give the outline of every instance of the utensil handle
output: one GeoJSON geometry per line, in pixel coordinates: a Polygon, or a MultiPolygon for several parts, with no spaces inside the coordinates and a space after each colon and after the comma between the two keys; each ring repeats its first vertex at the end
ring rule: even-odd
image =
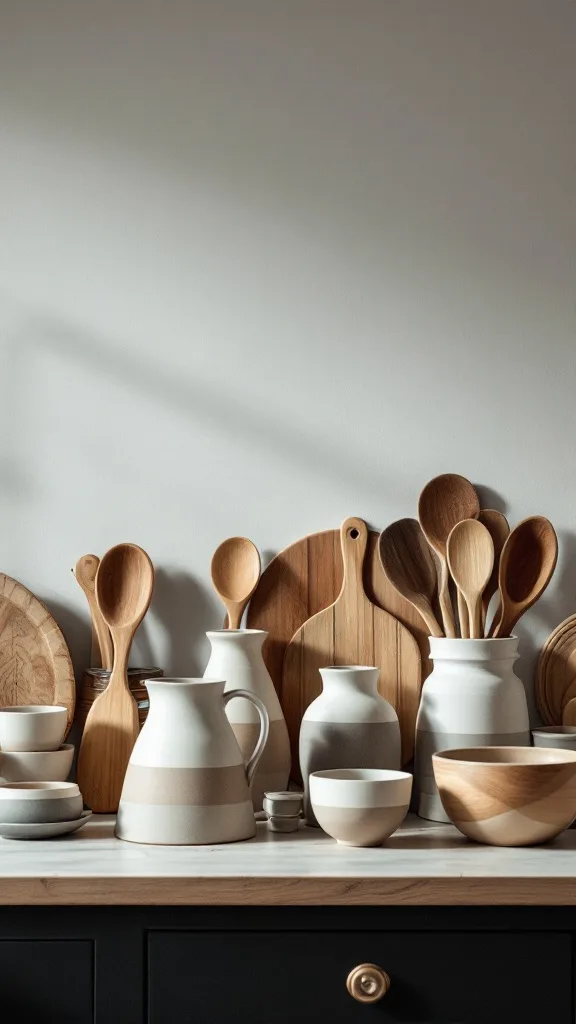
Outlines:
{"type": "Polygon", "coordinates": [[[461,638],[467,638],[471,637],[468,609],[464,596],[460,590],[457,591],[458,614],[460,629],[460,634],[461,638]]]}
{"type": "Polygon", "coordinates": [[[244,697],[253,703],[259,715],[261,727],[259,737],[252,755],[245,765],[246,779],[249,786],[268,739],[269,733],[269,715],[265,705],[259,697],[250,691],[242,689],[236,689],[224,694],[223,701],[225,707],[230,700],[237,697],[244,697]]]}
{"type": "Polygon", "coordinates": [[[441,557],[440,562],[439,597],[440,607],[445,636],[448,638],[456,638],[456,633],[453,612],[450,597],[448,584],[449,580],[449,575],[447,562],[445,557],[441,557]]]}
{"type": "Polygon", "coordinates": [[[350,586],[354,588],[363,588],[363,567],[368,541],[368,528],[364,521],[356,517],[349,517],[343,521],[340,530],[340,534],[344,573],[341,593],[350,586]]]}

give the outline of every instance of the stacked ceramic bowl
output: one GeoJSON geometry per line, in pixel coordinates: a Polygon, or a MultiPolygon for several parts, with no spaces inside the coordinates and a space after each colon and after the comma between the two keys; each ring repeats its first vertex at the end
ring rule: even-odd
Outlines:
{"type": "Polygon", "coordinates": [[[91,814],[84,811],[82,797],[77,784],[64,781],[70,773],[74,752],[74,745],[62,743],[67,729],[67,709],[63,707],[34,705],[16,707],[0,708],[0,837],[17,839],[46,838],[75,831],[83,825],[91,814]]]}

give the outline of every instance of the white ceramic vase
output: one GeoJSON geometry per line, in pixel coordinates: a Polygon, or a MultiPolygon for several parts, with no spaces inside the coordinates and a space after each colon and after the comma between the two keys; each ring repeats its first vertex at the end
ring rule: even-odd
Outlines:
{"type": "Polygon", "coordinates": [[[249,785],[268,738],[268,716],[265,706],[255,694],[243,693],[247,701],[253,703],[261,725],[250,759],[246,765],[225,712],[225,707],[232,695],[224,694],[225,680],[174,678],[145,680],[151,702],[148,716],[133,749],[125,778],[117,816],[116,836],[134,842],[164,845],[184,845],[231,842],[252,838],[255,834],[255,822],[249,785]]]}
{"type": "Polygon", "coordinates": [[[377,688],[379,668],[362,666],[334,666],[320,669],[324,691],[307,707],[302,720],[299,741],[300,766],[304,785],[304,812],[308,825],[318,825],[310,800],[309,777],[312,772],[343,768],[400,769],[401,741],[398,718],[394,709],[379,693],[377,688]]]}
{"type": "Polygon", "coordinates": [[[423,685],[421,702],[416,724],[415,759],[415,779],[418,792],[418,813],[423,818],[444,822],[449,821],[438,794],[432,767],[432,754],[445,749],[481,746],[530,746],[529,719],[525,692],[521,681],[515,674],[513,665],[518,656],[518,641],[516,637],[493,639],[455,639],[430,637],[430,653],[435,667],[423,685]]]}
{"type": "MultiPolygon", "coordinates": [[[[262,656],[262,645],[268,634],[263,629],[225,630],[207,632],[212,649],[204,676],[226,679],[225,693],[240,689],[256,694],[264,704],[268,713],[270,724],[268,741],[252,780],[251,792],[255,812],[262,810],[264,792],[285,790],[288,784],[291,764],[290,744],[286,723],[278,697],[262,656]]],[[[227,704],[226,713],[244,757],[249,756],[256,743],[260,727],[258,714],[253,704],[239,696],[227,704]]]]}

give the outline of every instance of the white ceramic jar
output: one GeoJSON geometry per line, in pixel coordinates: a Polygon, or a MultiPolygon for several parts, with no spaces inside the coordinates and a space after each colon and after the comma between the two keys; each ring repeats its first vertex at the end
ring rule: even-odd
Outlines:
{"type": "Polygon", "coordinates": [[[300,765],[304,786],[304,814],[309,825],[318,825],[310,800],[309,777],[311,773],[330,769],[349,768],[400,769],[401,741],[398,718],[394,709],[379,693],[377,688],[379,668],[363,666],[333,666],[320,669],[324,691],[306,708],[301,724],[299,744],[300,765]]]}
{"type": "Polygon", "coordinates": [[[525,692],[521,680],[515,675],[514,664],[518,656],[518,641],[516,637],[493,639],[455,639],[430,637],[430,653],[435,667],[423,685],[421,702],[416,724],[415,761],[415,778],[418,794],[418,813],[423,818],[444,822],[449,821],[440,799],[433,775],[432,754],[445,749],[481,746],[530,746],[529,719],[525,692]]]}
{"type": "MultiPolygon", "coordinates": [[[[241,689],[253,693],[261,699],[267,710],[270,723],[268,740],[252,781],[251,794],[255,811],[262,811],[264,792],[271,790],[285,790],[288,784],[291,764],[290,744],[286,723],[276,691],[262,656],[262,645],[268,634],[265,630],[248,629],[230,630],[224,629],[206,633],[213,649],[205,671],[205,677],[226,679],[225,692],[241,689]]],[[[260,722],[255,706],[244,698],[240,697],[227,702],[226,713],[243,755],[246,760],[254,749],[260,731],[260,722]]]]}

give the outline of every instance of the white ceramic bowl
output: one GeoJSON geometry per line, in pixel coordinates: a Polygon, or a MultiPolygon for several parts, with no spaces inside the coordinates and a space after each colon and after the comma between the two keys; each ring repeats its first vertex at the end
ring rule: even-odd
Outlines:
{"type": "Polygon", "coordinates": [[[321,828],[343,845],[354,846],[379,846],[400,826],[408,810],[412,786],[412,775],[402,771],[378,769],[335,769],[311,773],[310,778],[310,797],[314,813],[321,828]]]}
{"type": "Polygon", "coordinates": [[[69,821],[77,819],[82,815],[83,801],[77,784],[65,782],[20,782],[0,785],[0,823],[18,823],[27,824],[69,821]]]}
{"type": "Polygon", "coordinates": [[[53,781],[59,782],[67,779],[71,769],[74,753],[74,744],[64,744],[59,750],[34,752],[24,751],[3,751],[0,755],[0,779],[6,782],[53,781]]]}
{"type": "Polygon", "coordinates": [[[25,705],[0,708],[0,750],[5,751],[26,751],[33,752],[58,750],[63,742],[67,728],[68,710],[62,706],[25,705]]]}

